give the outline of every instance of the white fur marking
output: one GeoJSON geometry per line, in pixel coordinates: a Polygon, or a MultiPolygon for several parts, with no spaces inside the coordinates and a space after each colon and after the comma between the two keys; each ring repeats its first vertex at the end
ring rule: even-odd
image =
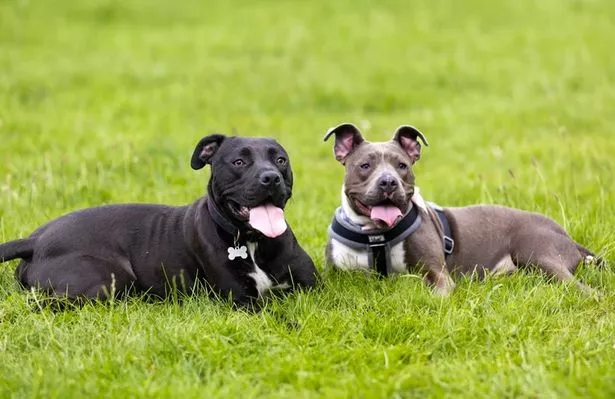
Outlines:
{"type": "Polygon", "coordinates": [[[255,282],[259,297],[262,297],[264,293],[274,288],[273,282],[261,268],[256,264],[255,259],[255,252],[257,247],[257,243],[253,242],[248,242],[247,244],[251,259],[255,268],[254,272],[248,274],[255,282]]]}
{"type": "Polygon", "coordinates": [[[405,250],[402,242],[392,247],[390,255],[391,257],[391,266],[393,271],[397,273],[402,273],[407,272],[407,266],[405,262],[405,250]]]}
{"type": "Polygon", "coordinates": [[[362,269],[367,270],[369,269],[367,253],[366,251],[359,251],[353,248],[349,247],[334,239],[331,239],[331,254],[334,265],[339,268],[345,270],[362,269]]]}
{"type": "Polygon", "coordinates": [[[415,186],[415,190],[413,195],[412,198],[413,203],[417,205],[418,207],[424,209],[422,210],[427,211],[427,207],[426,203],[424,199],[420,193],[420,191],[419,187],[415,186]]]}
{"type": "Polygon", "coordinates": [[[287,282],[283,282],[283,283],[275,285],[274,284],[271,288],[272,290],[281,289],[286,289],[291,288],[291,285],[287,282]]]}
{"type": "Polygon", "coordinates": [[[502,274],[506,274],[517,270],[517,266],[514,263],[510,254],[507,254],[495,265],[491,271],[495,275],[502,274]]]}

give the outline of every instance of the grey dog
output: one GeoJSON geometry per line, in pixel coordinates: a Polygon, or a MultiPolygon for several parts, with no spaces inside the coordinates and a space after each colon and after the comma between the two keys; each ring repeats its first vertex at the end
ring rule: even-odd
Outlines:
{"type": "MultiPolygon", "coordinates": [[[[421,143],[428,145],[424,135],[410,124],[399,127],[390,142],[372,143],[364,140],[358,128],[352,124],[344,123],[329,130],[324,139],[335,136],[334,155],[346,167],[341,199],[342,203],[332,223],[326,251],[327,262],[341,269],[376,269],[381,262],[390,272],[421,271],[436,294],[448,295],[456,285],[449,275],[454,272],[486,274],[511,272],[522,266],[533,264],[550,276],[563,281],[574,280],[573,272],[582,261],[600,261],[589,250],[572,240],[563,228],[549,218],[539,214],[496,205],[479,205],[463,207],[440,208],[426,203],[417,191],[412,165],[421,158],[421,143]]],[[[580,288],[590,290],[584,284],[577,282],[580,288]]]]}

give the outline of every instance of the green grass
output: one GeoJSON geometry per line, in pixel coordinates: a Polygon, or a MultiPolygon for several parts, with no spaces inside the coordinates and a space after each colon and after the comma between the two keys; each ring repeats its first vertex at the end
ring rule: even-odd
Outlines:
{"type": "MultiPolygon", "coordinates": [[[[0,0],[0,242],[24,236],[50,219],[77,208],[119,202],[189,203],[202,194],[208,173],[191,171],[188,156],[199,138],[214,131],[276,137],[290,152],[297,182],[287,215],[300,241],[322,270],[327,225],[338,202],[343,169],[333,159],[331,145],[320,142],[326,129],[344,120],[358,123],[371,140],[387,140],[398,125],[410,123],[422,129],[431,143],[415,170],[424,197],[444,205],[496,203],[542,212],[563,224],[577,240],[614,261],[615,102],[615,4],[608,0],[562,0],[490,2],[476,0],[386,1],[226,1],[98,0],[86,1],[0,0]]],[[[34,295],[20,291],[13,278],[14,262],[0,265],[0,397],[9,397],[499,397],[613,397],[615,393],[615,277],[610,269],[581,268],[580,277],[604,293],[597,301],[565,285],[548,283],[539,273],[480,281],[461,280],[450,299],[436,299],[415,275],[384,280],[360,274],[325,272],[322,289],[272,301],[258,314],[239,312],[204,297],[156,303],[135,299],[58,312],[38,309],[34,295]]]]}

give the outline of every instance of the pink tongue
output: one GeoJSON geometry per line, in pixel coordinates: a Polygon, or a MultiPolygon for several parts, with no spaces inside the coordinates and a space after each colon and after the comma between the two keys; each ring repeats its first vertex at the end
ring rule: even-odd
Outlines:
{"type": "Polygon", "coordinates": [[[250,209],[249,223],[251,227],[261,232],[267,237],[274,238],[279,236],[286,231],[287,225],[284,219],[284,214],[283,210],[270,204],[267,204],[250,209]]]}
{"type": "Polygon", "coordinates": [[[371,220],[378,219],[383,221],[390,227],[395,223],[398,218],[402,216],[400,209],[392,205],[379,205],[372,207],[370,216],[371,220]]]}

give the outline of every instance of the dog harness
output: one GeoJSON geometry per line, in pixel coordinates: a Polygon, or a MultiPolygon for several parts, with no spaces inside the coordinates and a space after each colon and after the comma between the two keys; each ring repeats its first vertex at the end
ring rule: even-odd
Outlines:
{"type": "MultiPolygon", "coordinates": [[[[422,221],[418,210],[418,206],[414,205],[392,228],[386,230],[364,231],[361,227],[350,220],[341,207],[336,210],[334,217],[329,228],[330,237],[352,248],[359,250],[366,250],[368,254],[368,262],[371,268],[384,276],[388,276],[392,271],[391,256],[390,251],[393,246],[403,241],[418,229],[422,221]]],[[[428,204],[437,215],[443,227],[443,247],[445,256],[451,255],[454,248],[454,241],[452,237],[450,226],[442,208],[434,204],[428,204]]]]}
{"type": "Polygon", "coordinates": [[[443,208],[434,203],[428,203],[428,204],[438,217],[442,226],[443,232],[443,242],[445,257],[451,255],[454,249],[455,243],[452,235],[452,231],[450,225],[446,216],[443,208]]]}

